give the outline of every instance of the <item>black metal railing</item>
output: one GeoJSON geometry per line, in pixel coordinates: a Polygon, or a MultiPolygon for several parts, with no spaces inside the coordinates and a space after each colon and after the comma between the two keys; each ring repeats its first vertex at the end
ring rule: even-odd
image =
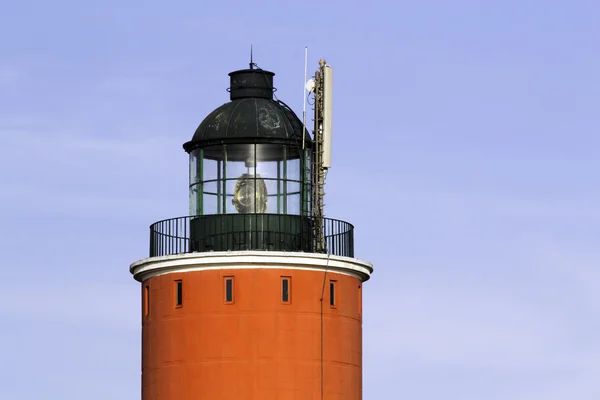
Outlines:
{"type": "Polygon", "coordinates": [[[150,226],[150,257],[196,252],[253,250],[309,252],[314,253],[327,253],[333,255],[354,257],[353,225],[340,220],[293,215],[267,214],[222,214],[220,215],[186,216],[159,221],[150,226]],[[317,240],[320,225],[323,240],[317,240]]]}

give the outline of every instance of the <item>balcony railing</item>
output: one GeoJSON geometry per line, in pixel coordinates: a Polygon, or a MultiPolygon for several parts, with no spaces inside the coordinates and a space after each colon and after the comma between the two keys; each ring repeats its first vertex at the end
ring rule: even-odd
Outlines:
{"type": "Polygon", "coordinates": [[[353,236],[353,225],[340,220],[293,215],[267,214],[220,214],[221,215],[186,216],[159,221],[150,226],[150,257],[196,252],[253,250],[325,253],[333,255],[354,257],[353,236]]]}

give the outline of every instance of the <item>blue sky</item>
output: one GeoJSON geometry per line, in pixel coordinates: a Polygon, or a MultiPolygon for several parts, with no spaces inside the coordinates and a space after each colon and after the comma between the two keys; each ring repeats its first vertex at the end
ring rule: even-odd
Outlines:
{"type": "Polygon", "coordinates": [[[140,350],[139,289],[127,271],[130,263],[148,255],[147,226],[154,221],[187,214],[187,156],[181,148],[207,113],[227,101],[228,72],[246,67],[251,42],[258,66],[274,71],[278,96],[301,114],[304,46],[308,46],[311,72],[322,56],[335,68],[333,165],[327,183],[326,215],[355,223],[357,256],[375,263],[375,273],[364,289],[364,399],[465,400],[597,400],[600,396],[600,223],[599,150],[600,104],[600,2],[588,0],[353,2],[231,2],[29,1],[1,2],[0,8],[0,263],[0,399],[139,399],[140,350]]]}

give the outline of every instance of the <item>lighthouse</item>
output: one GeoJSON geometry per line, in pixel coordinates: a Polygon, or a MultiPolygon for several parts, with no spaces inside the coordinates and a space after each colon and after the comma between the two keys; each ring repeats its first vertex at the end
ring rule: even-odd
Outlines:
{"type": "Polygon", "coordinates": [[[150,255],[129,266],[134,278],[141,283],[142,359],[141,366],[141,400],[265,400],[362,400],[362,286],[374,269],[370,263],[354,258],[354,228],[351,223],[325,216],[323,204],[325,177],[331,165],[331,130],[332,68],[323,60],[307,88],[315,100],[311,131],[306,129],[305,114],[301,120],[285,103],[274,96],[274,73],[257,68],[252,62],[249,68],[229,73],[229,101],[209,113],[183,147],[189,156],[189,215],[160,221],[150,225],[150,255]]]}

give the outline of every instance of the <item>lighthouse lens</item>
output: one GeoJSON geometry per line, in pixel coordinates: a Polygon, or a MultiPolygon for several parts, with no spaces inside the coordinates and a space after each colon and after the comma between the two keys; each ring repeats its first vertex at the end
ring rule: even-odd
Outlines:
{"type": "Polygon", "coordinates": [[[254,175],[248,174],[247,173],[240,176],[236,183],[232,203],[239,213],[265,213],[267,206],[267,189],[264,181],[258,174],[254,175]]]}

